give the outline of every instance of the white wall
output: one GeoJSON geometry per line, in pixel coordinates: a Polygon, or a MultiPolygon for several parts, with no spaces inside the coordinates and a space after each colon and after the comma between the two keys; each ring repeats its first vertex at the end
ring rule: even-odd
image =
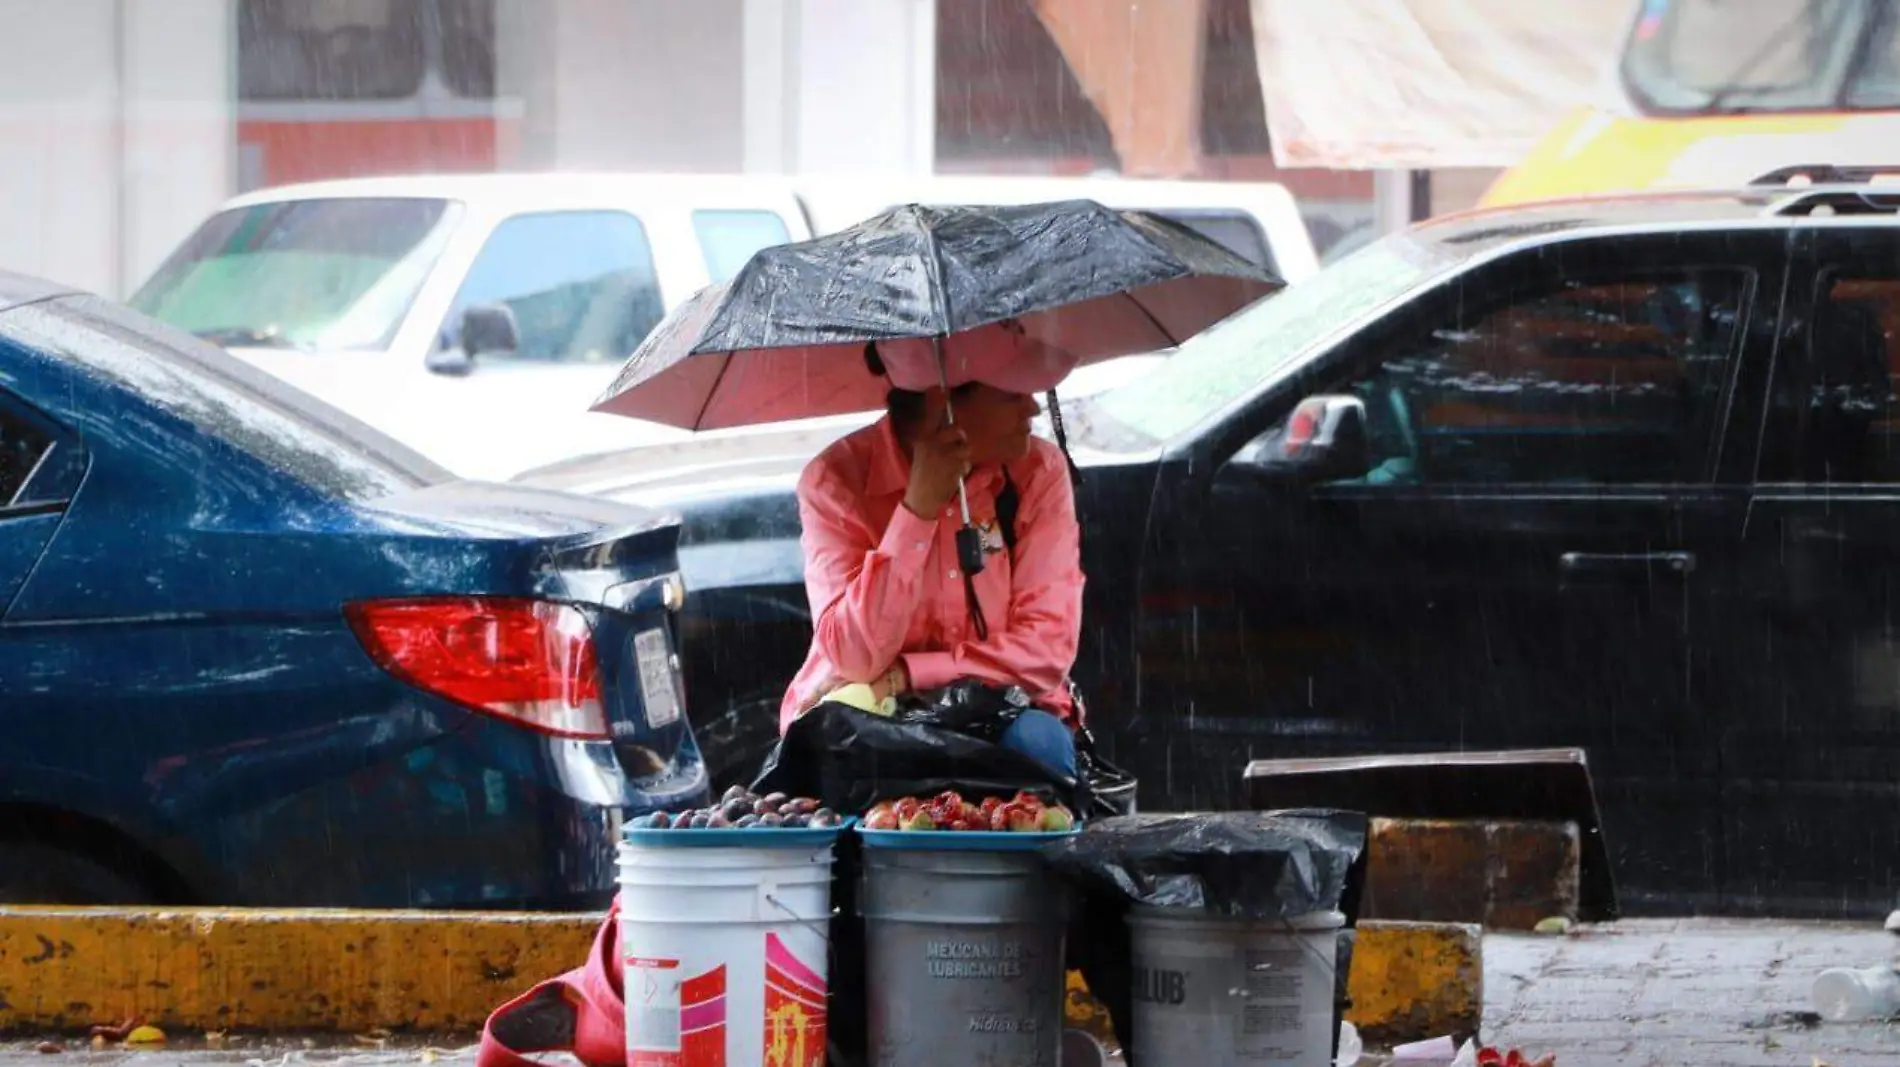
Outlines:
{"type": "Polygon", "coordinates": [[[751,171],[864,172],[929,174],[934,170],[936,0],[746,0],[746,120],[745,169],[751,171]]]}
{"type": "Polygon", "coordinates": [[[688,171],[868,170],[928,173],[934,161],[935,0],[504,0],[499,75],[504,91],[521,95],[527,116],[519,155],[503,165],[537,168],[616,168],[688,171]]]}
{"type": "Polygon", "coordinates": [[[114,296],[124,296],[206,213],[233,191],[232,14],[227,0],[0,0],[0,146],[0,267],[40,275],[114,296]]]}

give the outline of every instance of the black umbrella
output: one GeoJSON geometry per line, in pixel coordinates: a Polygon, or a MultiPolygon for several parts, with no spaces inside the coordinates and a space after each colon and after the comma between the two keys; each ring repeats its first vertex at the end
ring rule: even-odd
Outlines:
{"type": "Polygon", "coordinates": [[[881,407],[890,383],[869,374],[860,357],[865,342],[935,337],[953,358],[962,338],[1000,322],[1079,365],[1173,346],[1284,284],[1259,267],[1186,227],[1152,213],[1110,210],[1090,200],[1002,207],[900,207],[824,238],[763,249],[729,282],[703,290],[675,311],[638,348],[594,410],[703,430],[867,411],[881,407]]]}
{"type": "MultiPolygon", "coordinates": [[[[942,381],[946,359],[993,359],[1003,350],[1044,362],[1054,419],[1053,382],[1073,366],[1173,346],[1284,284],[1255,265],[1182,225],[1149,213],[1113,211],[1089,200],[1004,207],[900,207],[824,238],[763,249],[729,282],[705,289],[674,312],[645,340],[594,409],[700,430],[873,410],[882,405],[892,382],[871,374],[860,357],[866,342],[934,341],[937,380],[942,381]]],[[[982,570],[985,555],[960,481],[959,557],[966,576],[982,570]]]]}

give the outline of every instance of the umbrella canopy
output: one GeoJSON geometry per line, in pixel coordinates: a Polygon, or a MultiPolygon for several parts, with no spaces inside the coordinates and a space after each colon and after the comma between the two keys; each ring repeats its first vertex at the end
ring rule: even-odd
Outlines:
{"type": "Polygon", "coordinates": [[[1150,213],[1111,210],[1091,200],[1004,207],[900,207],[830,236],[761,250],[731,281],[705,289],[674,311],[638,348],[594,410],[703,430],[860,412],[882,407],[890,382],[869,373],[860,355],[865,342],[945,337],[945,359],[955,359],[962,344],[997,346],[984,327],[1007,331],[1024,351],[1057,352],[1072,366],[1171,347],[1284,284],[1278,278],[1186,227],[1150,213]]]}

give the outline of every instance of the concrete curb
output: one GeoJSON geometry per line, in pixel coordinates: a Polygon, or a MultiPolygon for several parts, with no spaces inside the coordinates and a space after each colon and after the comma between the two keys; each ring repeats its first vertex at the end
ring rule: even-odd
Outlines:
{"type": "Polygon", "coordinates": [[[0,1031],[66,1031],[132,1018],[183,1031],[224,1030],[364,1032],[376,1028],[430,1032],[478,1030],[490,1010],[538,982],[579,965],[587,956],[600,916],[487,913],[226,910],[129,911],[108,909],[0,908],[0,1031]]]}
{"type": "MultiPolygon", "coordinates": [[[[590,950],[600,915],[389,911],[192,909],[161,911],[55,908],[0,908],[0,1032],[73,1031],[134,1018],[185,1033],[214,1030],[362,1033],[374,1029],[423,1032],[466,1032],[478,1029],[492,1009],[540,981],[580,965],[590,950]]],[[[1482,1004],[1481,938],[1473,925],[1368,922],[1360,923],[1350,980],[1351,1020],[1372,1040],[1402,1040],[1476,1031],[1482,1004]]],[[[1072,979],[1069,1013],[1072,1023],[1097,1032],[1107,1024],[1093,1001],[1072,979]]]]}

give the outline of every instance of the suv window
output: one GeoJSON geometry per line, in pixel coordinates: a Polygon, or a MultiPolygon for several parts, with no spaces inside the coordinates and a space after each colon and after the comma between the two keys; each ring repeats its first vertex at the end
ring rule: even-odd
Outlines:
{"type": "Polygon", "coordinates": [[[701,210],[693,212],[693,222],[706,264],[710,283],[715,284],[729,280],[761,249],[790,242],[791,235],[782,218],[776,212],[756,210],[701,210]]]}
{"type": "Polygon", "coordinates": [[[1749,272],[1727,268],[1571,279],[1503,305],[1478,310],[1386,348],[1394,354],[1349,389],[1365,401],[1375,467],[1367,480],[1390,483],[1639,483],[1697,479],[1705,468],[1732,364],[1749,272]]]}
{"type": "Polygon", "coordinates": [[[505,303],[516,317],[521,346],[513,355],[483,354],[487,357],[546,363],[597,363],[623,360],[663,318],[664,308],[647,234],[639,220],[626,212],[603,210],[523,214],[506,220],[489,236],[457,295],[441,332],[445,344],[459,343],[461,311],[474,304],[505,303]]]}
{"type": "Polygon", "coordinates": [[[1900,366],[1900,268],[1824,270],[1816,280],[1814,312],[1805,332],[1806,359],[1778,360],[1773,396],[1771,428],[1760,477],[1765,481],[1894,483],[1900,480],[1900,416],[1893,386],[1894,369],[1900,366]]]}

